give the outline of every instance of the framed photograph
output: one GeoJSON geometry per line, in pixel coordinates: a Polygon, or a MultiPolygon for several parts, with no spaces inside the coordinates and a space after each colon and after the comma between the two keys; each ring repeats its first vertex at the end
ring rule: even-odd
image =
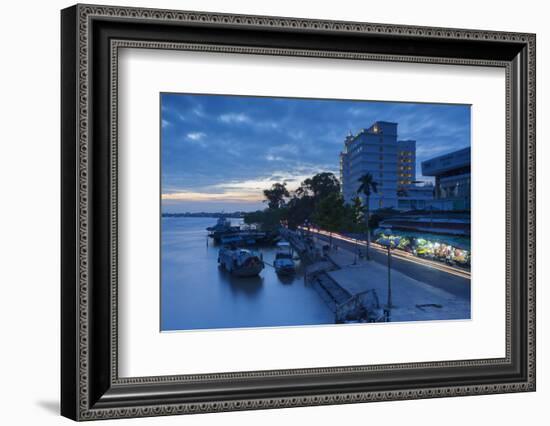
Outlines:
{"type": "Polygon", "coordinates": [[[62,370],[61,413],[76,420],[150,416],[529,391],[535,391],[535,34],[531,34],[86,5],[77,5],[61,11],[62,85],[62,370]]]}

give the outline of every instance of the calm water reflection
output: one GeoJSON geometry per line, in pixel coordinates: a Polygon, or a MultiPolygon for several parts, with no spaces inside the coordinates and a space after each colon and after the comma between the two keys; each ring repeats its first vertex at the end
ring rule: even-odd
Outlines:
{"type": "MultiPolygon", "coordinates": [[[[271,267],[267,266],[258,277],[236,278],[217,266],[217,256],[219,247],[213,245],[212,240],[207,244],[206,227],[214,225],[217,219],[212,218],[162,218],[161,298],[161,329],[165,331],[169,330],[308,325],[334,323],[334,316],[313,288],[304,285],[303,272],[298,261],[298,270],[296,276],[284,278],[278,276],[271,267]]],[[[275,256],[275,247],[259,247],[265,261],[272,264],[275,256]]],[[[237,220],[233,218],[232,223],[237,224],[237,220]]]]}

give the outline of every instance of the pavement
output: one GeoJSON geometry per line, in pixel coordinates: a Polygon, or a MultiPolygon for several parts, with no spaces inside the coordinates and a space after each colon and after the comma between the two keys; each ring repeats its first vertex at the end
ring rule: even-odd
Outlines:
{"type": "MultiPolygon", "coordinates": [[[[434,270],[424,271],[420,275],[423,279],[413,278],[410,270],[408,274],[394,267],[395,260],[392,256],[391,279],[392,305],[391,314],[391,321],[416,321],[462,319],[471,319],[469,283],[467,292],[451,292],[438,284],[437,280],[442,272],[434,270]],[[431,278],[434,282],[425,279],[431,278]]],[[[374,289],[377,294],[381,305],[386,306],[388,297],[388,277],[387,254],[376,253],[377,258],[381,256],[383,261],[357,259],[354,252],[338,244],[336,249],[331,249],[328,254],[331,260],[341,268],[327,273],[330,277],[351,294],[357,294],[367,290],[374,289]]],[[[318,239],[317,244],[322,245],[326,244],[326,240],[318,239]]]]}

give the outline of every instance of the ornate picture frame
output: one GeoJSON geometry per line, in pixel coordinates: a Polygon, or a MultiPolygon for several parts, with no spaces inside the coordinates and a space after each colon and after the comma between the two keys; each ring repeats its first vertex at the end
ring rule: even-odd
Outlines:
{"type": "Polygon", "coordinates": [[[61,333],[62,339],[61,414],[75,420],[86,420],[289,407],[531,391],[535,390],[535,34],[378,24],[87,5],[76,5],[61,12],[62,88],[61,154],[62,158],[62,232],[61,333]],[[262,55],[498,67],[506,71],[506,356],[502,358],[397,364],[339,366],[319,368],[144,377],[118,377],[118,241],[117,128],[118,50],[126,47],[150,49],[203,51],[262,55]]]}

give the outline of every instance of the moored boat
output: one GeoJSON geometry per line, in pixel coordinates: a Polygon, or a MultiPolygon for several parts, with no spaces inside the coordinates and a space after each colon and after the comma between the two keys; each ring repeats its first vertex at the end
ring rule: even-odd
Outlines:
{"type": "Polygon", "coordinates": [[[254,244],[266,242],[267,236],[265,232],[261,232],[250,226],[233,226],[229,220],[225,218],[219,218],[216,225],[206,228],[208,232],[208,236],[213,239],[217,243],[221,243],[225,245],[254,245],[254,244]]]}
{"type": "Polygon", "coordinates": [[[216,225],[206,228],[209,232],[208,236],[212,238],[217,242],[219,242],[223,236],[227,236],[233,233],[239,232],[240,228],[237,226],[232,226],[230,220],[221,216],[217,221],[216,225]]]}
{"type": "Polygon", "coordinates": [[[223,235],[219,239],[222,244],[229,245],[244,246],[249,245],[253,245],[258,243],[264,241],[265,237],[265,233],[255,231],[245,230],[247,229],[234,232],[230,232],[223,235]]]}
{"type": "Polygon", "coordinates": [[[216,225],[209,227],[205,228],[209,231],[221,231],[226,230],[231,228],[231,221],[224,217],[220,217],[217,221],[216,225]]]}
{"type": "Polygon", "coordinates": [[[257,252],[245,249],[233,247],[224,247],[219,250],[218,258],[218,262],[222,267],[235,276],[246,277],[258,275],[264,269],[264,264],[262,256],[257,252]]]}
{"type": "Polygon", "coordinates": [[[296,266],[294,261],[291,247],[289,243],[285,241],[282,241],[277,244],[277,251],[275,259],[273,265],[277,274],[282,275],[289,275],[294,274],[296,270],[296,266]]]}

